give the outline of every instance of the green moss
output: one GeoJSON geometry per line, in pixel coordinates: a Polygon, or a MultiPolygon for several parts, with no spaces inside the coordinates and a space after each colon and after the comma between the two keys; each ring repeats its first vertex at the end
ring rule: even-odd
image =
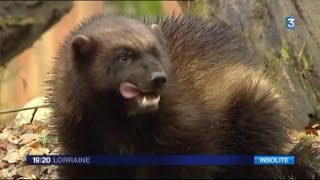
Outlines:
{"type": "Polygon", "coordinates": [[[199,16],[205,17],[209,17],[212,16],[212,12],[214,12],[217,7],[218,7],[219,3],[218,1],[198,0],[194,0],[196,1],[181,1],[179,2],[180,6],[181,7],[183,12],[187,14],[199,16]],[[207,8],[209,6],[212,8],[207,8]],[[209,12],[212,11],[211,13],[209,12]]]}
{"type": "MultiPolygon", "coordinates": [[[[284,43],[282,55],[281,53],[280,57],[275,55],[276,54],[270,50],[268,50],[264,51],[265,67],[265,74],[269,80],[271,80],[272,85],[277,88],[278,92],[284,96],[287,96],[288,88],[288,84],[286,83],[292,83],[291,80],[286,80],[284,81],[289,74],[290,77],[290,68],[292,64],[290,58],[288,51],[288,47],[286,43],[284,43]]],[[[287,114],[282,114],[287,118],[292,118],[287,114]]]]}
{"type": "Polygon", "coordinates": [[[41,1],[34,0],[36,1],[27,1],[25,2],[27,6],[33,6],[37,5],[41,3],[41,1]]]}
{"type": "Polygon", "coordinates": [[[38,139],[39,143],[43,144],[44,145],[48,145],[54,143],[58,141],[58,137],[55,135],[49,135],[47,136],[42,136],[38,139]]]}
{"type": "Polygon", "coordinates": [[[137,17],[141,17],[147,15],[163,15],[163,10],[162,6],[161,1],[121,1],[117,2],[110,2],[114,8],[115,14],[126,15],[128,15],[137,18],[137,17]]]}
{"type": "Polygon", "coordinates": [[[267,51],[266,52],[264,55],[265,59],[265,68],[266,66],[265,72],[268,77],[273,81],[273,84],[277,84],[281,81],[281,77],[280,73],[281,73],[280,63],[280,59],[276,58],[275,55],[267,51]]]}
{"type": "Polygon", "coordinates": [[[297,72],[299,72],[297,74],[302,85],[302,86],[306,92],[310,101],[312,105],[316,110],[320,109],[319,103],[320,101],[320,95],[315,87],[313,87],[313,85],[311,81],[310,81],[312,78],[309,70],[312,68],[311,63],[312,65],[314,60],[313,57],[308,52],[308,46],[307,46],[304,44],[297,52],[297,58],[296,60],[298,65],[295,67],[297,72]]]}
{"type": "Polygon", "coordinates": [[[281,49],[280,51],[281,55],[281,59],[283,60],[288,64],[290,63],[289,59],[290,61],[289,51],[288,44],[283,38],[281,41],[281,49]]]}
{"type": "Polygon", "coordinates": [[[307,59],[308,58],[303,57],[302,60],[303,64],[303,68],[306,70],[308,70],[310,67],[310,65],[307,59]]]}
{"type": "Polygon", "coordinates": [[[45,137],[41,137],[38,139],[39,143],[44,145],[48,144],[48,139],[45,137]]]}
{"type": "Polygon", "coordinates": [[[7,17],[0,17],[0,28],[3,29],[4,29],[11,26],[23,26],[28,24],[32,24],[36,21],[34,19],[30,17],[26,18],[13,18],[9,16],[7,17]]]}
{"type": "Polygon", "coordinates": [[[281,51],[281,58],[283,58],[287,63],[289,59],[289,56],[287,50],[284,48],[282,48],[281,51]]]}
{"type": "Polygon", "coordinates": [[[311,133],[312,134],[308,134],[307,136],[308,138],[306,139],[311,140],[315,138],[315,135],[311,133]]]}

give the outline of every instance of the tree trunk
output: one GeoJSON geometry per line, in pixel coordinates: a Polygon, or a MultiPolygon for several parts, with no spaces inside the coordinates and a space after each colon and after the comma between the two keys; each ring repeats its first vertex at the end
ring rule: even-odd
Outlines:
{"type": "Polygon", "coordinates": [[[2,1],[0,7],[0,67],[6,64],[16,55],[20,53],[25,49],[31,46],[42,34],[44,32],[57,22],[61,17],[71,9],[72,5],[72,1],[61,1],[57,2],[49,1],[2,1]]]}
{"type": "Polygon", "coordinates": [[[181,1],[179,3],[184,13],[195,14],[210,17],[215,17],[225,22],[230,25],[243,36],[249,48],[253,49],[260,59],[261,63],[265,63],[267,71],[271,73],[276,81],[280,83],[285,94],[289,96],[294,104],[293,117],[298,123],[298,129],[302,128],[307,124],[316,122],[310,122],[310,118],[314,121],[319,121],[320,113],[320,21],[320,1],[314,0],[305,1],[291,0],[284,0],[280,1],[270,0],[197,0],[195,1],[181,1]],[[288,16],[295,16],[295,22],[296,26],[294,30],[287,30],[285,24],[285,18],[288,16]]]}

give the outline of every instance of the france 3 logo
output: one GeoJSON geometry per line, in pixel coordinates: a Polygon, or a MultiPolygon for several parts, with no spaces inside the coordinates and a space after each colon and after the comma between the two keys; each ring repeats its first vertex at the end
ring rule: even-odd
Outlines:
{"type": "Polygon", "coordinates": [[[295,17],[293,16],[287,16],[286,19],[285,24],[286,22],[286,29],[293,30],[295,29],[295,17]]]}

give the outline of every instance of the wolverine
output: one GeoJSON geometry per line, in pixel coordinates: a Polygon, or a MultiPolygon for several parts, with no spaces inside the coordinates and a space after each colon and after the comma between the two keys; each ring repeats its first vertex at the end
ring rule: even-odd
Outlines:
{"type": "MultiPolygon", "coordinates": [[[[239,35],[228,26],[216,19],[207,19],[190,16],[169,17],[152,22],[141,21],[125,17],[99,14],[85,20],[69,34],[60,48],[50,83],[52,90],[49,95],[53,109],[53,127],[59,138],[63,154],[82,155],[146,155],[220,154],[265,155],[291,154],[286,147],[291,144],[287,129],[290,123],[284,116],[289,110],[286,101],[264,74],[253,55],[239,35]]],[[[100,166],[60,166],[59,171],[61,178],[204,178],[216,179],[225,178],[268,178],[277,178],[282,175],[299,177],[295,170],[280,166],[126,166],[104,167],[100,166]]]]}

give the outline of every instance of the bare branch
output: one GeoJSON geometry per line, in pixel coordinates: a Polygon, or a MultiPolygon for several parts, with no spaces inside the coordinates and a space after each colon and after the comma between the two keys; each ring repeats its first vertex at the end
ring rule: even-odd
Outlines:
{"type": "Polygon", "coordinates": [[[24,108],[9,110],[6,110],[0,111],[0,115],[3,114],[13,113],[16,112],[28,110],[42,108],[47,108],[52,106],[48,105],[39,105],[41,106],[37,106],[24,108]]]}

